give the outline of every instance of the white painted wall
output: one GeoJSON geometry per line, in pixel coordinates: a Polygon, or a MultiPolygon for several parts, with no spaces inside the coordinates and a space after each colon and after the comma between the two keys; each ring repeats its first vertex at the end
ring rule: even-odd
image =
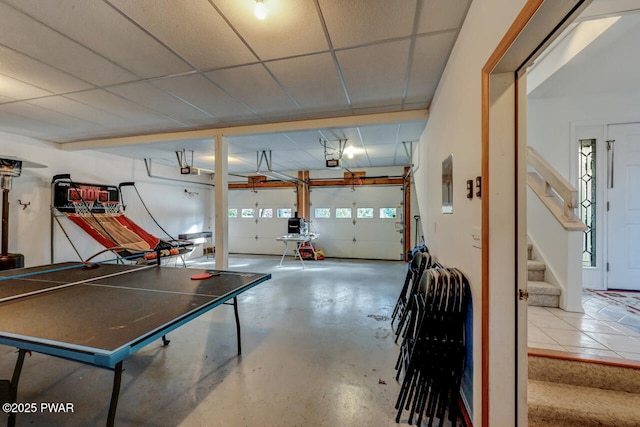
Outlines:
{"type": "MultiPolygon", "coordinates": [[[[587,93],[589,88],[585,87],[585,93],[572,96],[538,98],[540,97],[528,97],[528,144],[533,147],[577,188],[576,143],[577,138],[596,138],[599,144],[606,142],[606,124],[634,122],[640,122],[640,90],[630,90],[622,92],[587,93]]],[[[575,257],[570,259],[568,254],[582,251],[581,243],[577,244],[574,238],[570,239],[562,233],[549,233],[556,225],[548,212],[541,210],[536,196],[530,193],[528,200],[529,235],[544,259],[548,260],[548,267],[552,272],[551,281],[556,277],[560,285],[567,289],[570,296],[563,295],[563,308],[572,311],[581,311],[580,294],[583,287],[593,289],[605,289],[602,256],[605,252],[603,235],[599,234],[597,241],[598,267],[584,269],[580,278],[568,266],[571,262],[574,266],[573,270],[581,268],[575,265],[575,257]]],[[[597,230],[605,230],[603,219],[605,213],[603,209],[604,204],[600,202],[597,214],[598,222],[596,226],[597,230]]],[[[601,152],[598,159],[598,172],[603,179],[606,173],[605,160],[601,152]]],[[[599,189],[597,196],[601,202],[605,197],[603,189],[599,189]]]]}
{"type": "MultiPolygon", "coordinates": [[[[420,141],[419,162],[420,166],[416,174],[417,195],[427,242],[434,256],[445,265],[457,267],[467,275],[471,284],[474,303],[473,318],[474,330],[473,343],[474,349],[481,349],[481,251],[472,246],[471,232],[473,227],[481,227],[481,201],[475,197],[470,201],[466,199],[466,180],[473,179],[481,174],[481,69],[525,3],[523,0],[475,0],[471,6],[430,108],[430,117],[425,131],[420,141]],[[441,163],[449,154],[453,154],[454,197],[454,213],[449,215],[441,214],[441,163]]],[[[514,417],[512,409],[501,405],[501,393],[512,393],[513,371],[494,369],[491,376],[490,425],[512,425],[514,417]]],[[[474,355],[473,416],[474,425],[481,425],[481,351],[475,350],[474,355]]],[[[494,362],[513,357],[513,345],[491,345],[490,356],[494,362]]],[[[491,284],[492,292],[513,292],[513,281],[491,284]]],[[[499,231],[501,225],[493,222],[492,231],[499,231]]],[[[494,321],[501,321],[498,315],[494,321]]],[[[509,401],[513,396],[505,396],[509,401]]]]}
{"type": "Polygon", "coordinates": [[[570,172],[572,148],[572,131],[576,126],[615,123],[640,122],[640,89],[621,92],[595,93],[577,94],[573,96],[553,98],[528,98],[528,143],[540,153],[555,168],[567,179],[575,185],[576,180],[570,181],[573,177],[570,172]]]}
{"type": "MultiPolygon", "coordinates": [[[[128,181],[134,181],[144,201],[158,222],[172,235],[212,229],[213,206],[213,187],[160,179],[148,178],[143,162],[91,151],[73,152],[63,152],[54,145],[28,138],[0,132],[0,155],[15,156],[46,165],[43,169],[23,169],[21,176],[13,179],[13,185],[9,195],[10,208],[9,229],[9,252],[24,254],[26,266],[50,263],[50,230],[51,180],[54,175],[70,173],[73,180],[79,182],[112,184],[128,181]],[[32,203],[24,211],[16,200],[32,203]],[[199,194],[189,196],[185,189],[199,194]]],[[[103,248],[66,219],[60,218],[84,258],[89,257],[103,248]]],[[[55,241],[55,262],[79,259],[56,224],[55,241]]],[[[154,166],[154,174],[182,179],[177,168],[154,166]]],[[[144,217],[140,217],[139,223],[144,228],[144,217]]]]}

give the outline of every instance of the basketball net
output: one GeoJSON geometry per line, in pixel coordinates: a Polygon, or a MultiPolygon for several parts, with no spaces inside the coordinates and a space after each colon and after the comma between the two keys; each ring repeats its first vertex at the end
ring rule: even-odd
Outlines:
{"type": "Polygon", "coordinates": [[[109,216],[114,216],[120,213],[119,204],[119,202],[103,202],[102,205],[103,205],[105,214],[109,216]]]}
{"type": "Polygon", "coordinates": [[[92,215],[92,210],[94,203],[93,201],[74,201],[73,203],[72,201],[77,216],[82,217],[88,217],[92,215]]]}

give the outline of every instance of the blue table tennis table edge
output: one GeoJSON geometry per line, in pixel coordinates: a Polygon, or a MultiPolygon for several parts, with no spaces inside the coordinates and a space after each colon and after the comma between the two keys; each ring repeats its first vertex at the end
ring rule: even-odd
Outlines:
{"type": "Polygon", "coordinates": [[[126,359],[142,348],[159,339],[171,332],[245,292],[261,283],[271,279],[271,274],[251,273],[263,276],[231,292],[217,297],[211,301],[196,308],[151,331],[146,333],[114,350],[107,350],[70,344],[63,342],[44,340],[38,340],[31,337],[14,334],[0,333],[0,344],[74,361],[112,370],[116,364],[126,359]]]}

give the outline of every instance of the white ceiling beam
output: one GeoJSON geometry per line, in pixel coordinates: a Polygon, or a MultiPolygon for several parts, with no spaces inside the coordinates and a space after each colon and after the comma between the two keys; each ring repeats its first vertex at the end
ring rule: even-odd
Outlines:
{"type": "Polygon", "coordinates": [[[360,115],[270,123],[231,127],[213,128],[141,135],[110,138],[90,139],[58,144],[60,148],[66,151],[89,150],[120,146],[157,143],[170,141],[213,138],[217,135],[229,136],[271,133],[330,128],[352,127],[408,121],[425,120],[430,116],[428,109],[360,115]]]}

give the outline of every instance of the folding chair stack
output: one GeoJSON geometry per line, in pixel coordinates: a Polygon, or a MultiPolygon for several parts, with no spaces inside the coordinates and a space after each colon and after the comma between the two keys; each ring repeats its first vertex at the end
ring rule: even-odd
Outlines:
{"type": "Polygon", "coordinates": [[[407,296],[407,303],[403,311],[402,329],[397,332],[402,334],[403,338],[396,366],[398,380],[404,375],[402,386],[396,404],[397,413],[396,422],[400,422],[403,411],[409,410],[408,424],[421,425],[423,418],[428,419],[428,426],[432,426],[435,419],[439,419],[439,427],[443,426],[446,418],[450,420],[452,426],[456,426],[459,412],[458,405],[460,387],[466,354],[465,321],[470,292],[468,281],[460,271],[454,268],[429,268],[407,296]]]}
{"type": "Polygon", "coordinates": [[[425,269],[431,267],[431,257],[425,246],[425,250],[414,253],[410,262],[403,286],[392,314],[391,323],[392,325],[398,317],[398,325],[396,329],[396,336],[395,343],[400,335],[404,329],[412,303],[411,296],[417,291],[420,280],[425,269]]]}

